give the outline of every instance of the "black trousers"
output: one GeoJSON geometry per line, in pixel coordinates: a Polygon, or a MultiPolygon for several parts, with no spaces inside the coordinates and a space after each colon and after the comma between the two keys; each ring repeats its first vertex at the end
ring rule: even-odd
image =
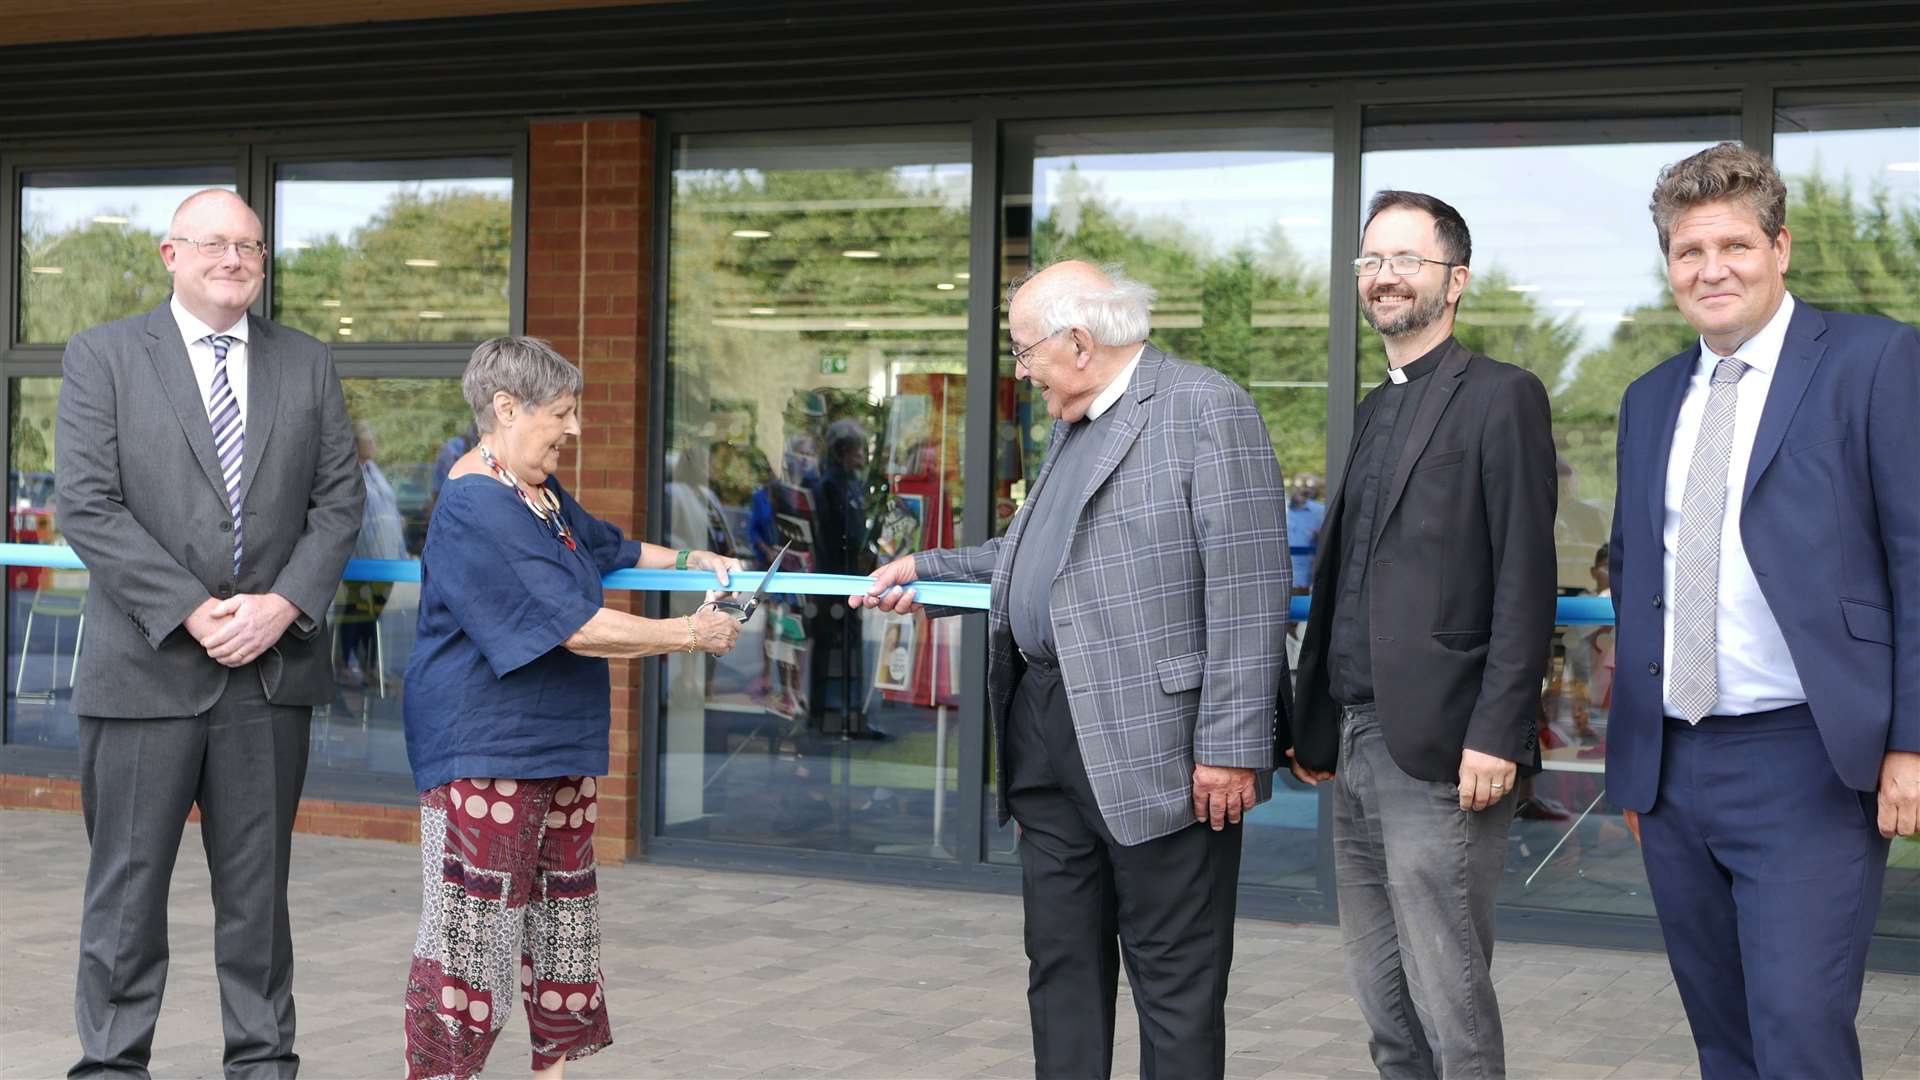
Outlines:
{"type": "Polygon", "coordinates": [[[1116,844],[1101,817],[1084,768],[1058,667],[1032,664],[1016,690],[1006,739],[1009,807],[1020,828],[1026,951],[1030,961],[1029,1002],[1038,1077],[1106,1077],[1111,1073],[1118,972],[1123,958],[1140,1021],[1141,1077],[1168,1080],[1224,1076],[1226,1000],[1242,834],[1237,824],[1217,833],[1199,824],[1136,846],[1116,844]]]}
{"type": "Polygon", "coordinates": [[[293,961],[287,891],[291,834],[306,771],[312,709],[272,705],[265,699],[257,669],[251,664],[232,671],[225,693],[206,714],[170,719],[79,719],[82,804],[91,847],[81,924],[75,1007],[81,1054],[69,1077],[145,1077],[168,968],[167,910],[170,881],[190,808],[199,805],[214,908],[214,952],[225,1040],[222,1069],[227,1077],[290,1080],[299,1070],[294,1043],[293,961]]]}

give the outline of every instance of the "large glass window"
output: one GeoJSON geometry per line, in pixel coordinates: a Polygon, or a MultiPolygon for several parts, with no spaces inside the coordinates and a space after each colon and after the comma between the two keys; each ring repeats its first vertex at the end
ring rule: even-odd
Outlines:
{"type": "Polygon", "coordinates": [[[211,187],[234,188],[235,176],[231,166],[192,166],[138,169],[31,170],[21,174],[18,337],[20,343],[63,345],[72,334],[91,326],[149,311],[170,296],[171,283],[158,253],[178,204],[196,191],[211,187]]]}
{"type": "MultiPolygon", "coordinates": [[[[1467,347],[1536,372],[1551,394],[1560,487],[1556,530],[1561,595],[1602,594],[1608,585],[1598,551],[1610,534],[1617,406],[1627,383],[1696,338],[1672,306],[1647,202],[1660,167],[1739,132],[1738,100],[1729,98],[1679,101],[1635,99],[1536,104],[1414,106],[1369,110],[1364,135],[1362,198],[1382,188],[1405,188],[1435,194],[1461,211],[1473,235],[1472,281],[1461,303],[1457,336],[1467,347]]],[[[1502,901],[1527,906],[1652,915],[1639,853],[1601,791],[1613,649],[1610,627],[1561,627],[1544,696],[1543,754],[1548,771],[1521,785],[1502,901]]],[[[1376,334],[1359,325],[1361,392],[1383,381],[1387,364],[1376,334]]]]}
{"type": "Polygon", "coordinates": [[[512,162],[503,157],[285,163],[275,167],[273,319],[333,343],[478,341],[509,331],[509,272],[512,243],[512,162]]]}
{"type": "MultiPolygon", "coordinates": [[[[906,128],[830,132],[681,137],[673,152],[665,537],[670,545],[729,551],[757,567],[791,543],[784,570],[860,574],[892,555],[954,544],[961,513],[971,169],[966,128],[906,128]]],[[[763,606],[725,659],[678,655],[667,658],[661,713],[659,819],[667,835],[951,859],[956,847],[960,622],[852,613],[832,597],[782,596],[763,606]]],[[[675,595],[671,611],[687,611],[698,598],[675,595]]]]}
{"type": "MultiPolygon", "coordinates": [[[[87,571],[13,566],[6,568],[7,621],[5,742],[48,747],[77,747],[77,727],[71,707],[77,652],[84,635],[83,605],[89,581],[87,571]]],[[[54,482],[54,446],[59,377],[13,379],[8,382],[8,509],[6,540],[11,543],[65,545],[58,528],[54,482]]]]}
{"type": "MultiPolygon", "coordinates": [[[[1920,327],[1920,86],[1781,93],[1776,101],[1774,158],[1788,185],[1788,226],[1793,241],[1788,283],[1794,294],[1822,308],[1884,316],[1920,327]]],[[[1920,836],[1894,840],[1878,930],[1885,935],[1920,937],[1920,836]]]]}
{"type": "MultiPolygon", "coordinates": [[[[1007,280],[1063,258],[1116,264],[1157,289],[1150,340],[1170,354],[1215,367],[1249,390],[1263,413],[1284,473],[1301,491],[1289,514],[1290,542],[1311,549],[1321,513],[1327,419],[1328,305],[1333,160],[1330,113],[1304,112],[1055,121],[1009,125],[1004,143],[1002,275],[1007,280]]],[[[1250,815],[1242,877],[1245,882],[1316,888],[1317,798],[1288,777],[1277,783],[1276,796],[1250,815]]],[[[996,530],[1004,530],[1040,466],[1051,425],[1040,397],[1014,378],[1012,361],[997,350],[1000,360],[994,489],[996,530]]],[[[998,862],[1014,860],[1014,831],[995,827],[988,793],[989,856],[998,862]]],[[[1312,554],[1294,559],[1303,590],[1312,554]]]]}

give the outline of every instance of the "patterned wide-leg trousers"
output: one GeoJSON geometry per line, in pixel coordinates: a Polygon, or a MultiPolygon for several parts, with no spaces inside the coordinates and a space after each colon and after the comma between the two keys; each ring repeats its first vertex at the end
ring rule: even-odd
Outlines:
{"type": "Polygon", "coordinates": [[[463,779],[423,792],[420,802],[424,903],[404,1001],[408,1080],[448,1077],[460,1080],[479,1076],[517,993],[530,1019],[533,1069],[591,1055],[611,1043],[600,968],[596,870],[591,844],[597,813],[594,777],[536,779],[463,779]]]}

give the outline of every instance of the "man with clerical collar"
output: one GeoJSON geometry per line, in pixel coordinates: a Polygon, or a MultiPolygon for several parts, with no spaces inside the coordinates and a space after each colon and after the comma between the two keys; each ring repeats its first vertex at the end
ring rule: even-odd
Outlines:
{"type": "Polygon", "coordinates": [[[1540,768],[1536,724],[1555,613],[1555,457],[1548,397],[1540,379],[1523,369],[1470,352],[1452,337],[1458,305],[1471,277],[1469,229],[1455,208],[1430,195],[1389,189],[1373,196],[1355,270],[1363,316],[1380,335],[1390,364],[1388,378],[1360,403],[1345,472],[1321,534],[1290,735],[1293,772],[1306,783],[1335,782],[1332,828],[1340,919],[1349,974],[1371,1033],[1372,1058],[1383,1077],[1503,1076],[1501,1020],[1490,977],[1495,891],[1503,868],[1516,779],[1540,768]]]}
{"type": "Polygon", "coordinates": [[[885,565],[851,605],[915,611],[913,581],[940,579],[991,583],[987,675],[1001,821],[1018,821],[1036,1075],[1094,1078],[1111,1074],[1118,976],[1123,956],[1139,1018],[1141,1077],[1222,1078],[1226,1059],[1225,1010],[1244,816],[1270,792],[1278,711],[1288,692],[1284,638],[1290,589],[1283,483],[1266,425],[1249,393],[1216,370],[1167,355],[1147,342],[1152,289],[1113,271],[1070,260],[1044,269],[1010,289],[1008,320],[1016,376],[1034,384],[1055,423],[1041,472],[1005,536],[965,549],[919,552],[885,565]]]}

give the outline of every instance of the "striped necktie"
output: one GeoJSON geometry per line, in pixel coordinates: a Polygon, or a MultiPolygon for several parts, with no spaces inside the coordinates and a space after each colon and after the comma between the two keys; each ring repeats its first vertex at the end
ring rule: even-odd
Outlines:
{"type": "Polygon", "coordinates": [[[233,521],[233,564],[236,578],[240,571],[243,549],[240,491],[244,460],[244,422],[239,403],[231,385],[228,372],[228,352],[236,338],[230,335],[210,335],[206,340],[214,350],[215,368],[208,408],[213,437],[233,521]]]}
{"type": "Polygon", "coordinates": [[[1694,724],[1712,712],[1720,697],[1717,679],[1717,627],[1720,551],[1728,494],[1728,480],[1739,380],[1749,366],[1737,358],[1721,358],[1712,374],[1708,398],[1688,469],[1676,553],[1671,698],[1681,717],[1694,724]]]}

